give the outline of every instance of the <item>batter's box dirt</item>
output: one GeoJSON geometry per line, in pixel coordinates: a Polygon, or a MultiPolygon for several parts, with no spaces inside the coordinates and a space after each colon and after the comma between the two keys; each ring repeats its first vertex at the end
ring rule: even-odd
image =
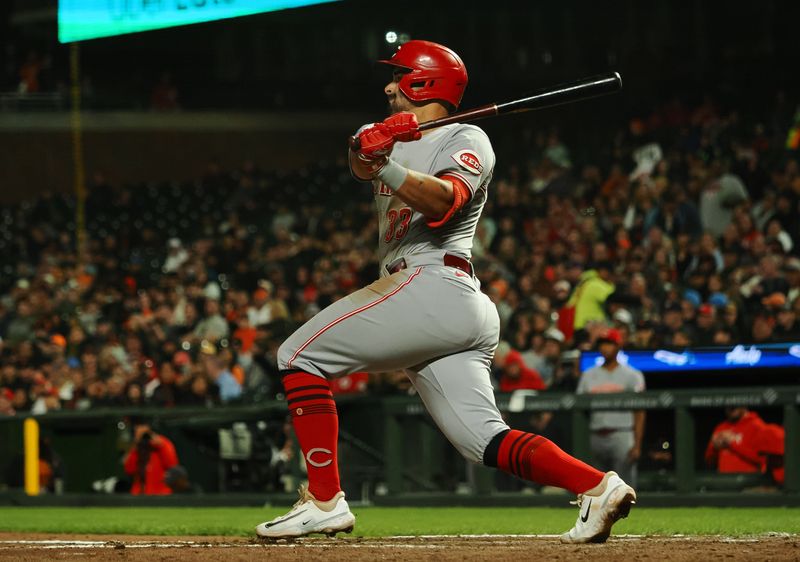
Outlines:
{"type": "Polygon", "coordinates": [[[614,559],[659,561],[664,560],[719,560],[800,561],[800,536],[777,536],[742,538],[710,537],[613,537],[604,545],[577,546],[560,544],[555,536],[446,536],[367,538],[309,538],[268,544],[254,539],[223,537],[172,537],[101,535],[64,535],[0,533],[0,560],[55,560],[76,559],[149,561],[178,560],[206,561],[233,560],[307,561],[314,558],[329,561],[419,560],[454,561],[512,560],[516,562],[532,559],[593,561],[614,559]]]}

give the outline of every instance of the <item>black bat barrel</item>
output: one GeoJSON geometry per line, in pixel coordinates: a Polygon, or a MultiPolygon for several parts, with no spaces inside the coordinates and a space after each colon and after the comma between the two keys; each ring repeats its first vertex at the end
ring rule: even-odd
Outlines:
{"type": "Polygon", "coordinates": [[[622,87],[621,77],[618,72],[613,72],[542,89],[530,96],[497,105],[497,115],[546,108],[618,92],[622,87]]]}

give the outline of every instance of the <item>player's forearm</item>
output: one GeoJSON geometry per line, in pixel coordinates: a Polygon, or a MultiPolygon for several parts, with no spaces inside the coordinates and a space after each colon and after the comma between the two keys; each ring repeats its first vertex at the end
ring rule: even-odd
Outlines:
{"type": "Polygon", "coordinates": [[[452,182],[412,170],[408,170],[406,178],[402,185],[395,191],[397,197],[430,220],[437,220],[445,216],[452,206],[454,197],[452,182]]]}
{"type": "Polygon", "coordinates": [[[365,181],[369,181],[372,176],[372,168],[374,164],[371,165],[360,159],[356,153],[351,150],[349,152],[349,162],[351,171],[356,178],[365,181]]]}

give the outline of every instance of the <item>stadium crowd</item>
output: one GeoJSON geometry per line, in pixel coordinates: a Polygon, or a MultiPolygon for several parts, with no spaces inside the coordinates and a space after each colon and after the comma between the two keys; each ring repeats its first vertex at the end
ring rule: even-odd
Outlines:
{"type": "MultiPolygon", "coordinates": [[[[354,182],[343,159],[286,174],[266,171],[249,162],[230,174],[211,163],[205,176],[187,184],[109,185],[101,173],[94,174],[87,202],[85,251],[76,252],[75,197],[50,193],[1,210],[0,225],[0,414],[100,407],[210,405],[272,398],[280,392],[275,361],[277,348],[293,328],[325,306],[375,278],[377,226],[369,186],[354,182]]],[[[794,117],[784,100],[764,115],[741,115],[706,101],[690,109],[673,100],[645,118],[632,120],[593,161],[577,164],[556,131],[538,135],[524,164],[499,162],[475,240],[473,260],[482,285],[501,313],[502,341],[495,360],[498,388],[524,388],[534,372],[545,387],[575,389],[576,373],[561,359],[568,350],[591,348],[601,331],[612,325],[622,332],[625,347],[642,349],[800,341],[800,160],[790,129],[794,117]]],[[[400,374],[358,375],[339,382],[339,391],[394,391],[403,386],[400,374]]]]}

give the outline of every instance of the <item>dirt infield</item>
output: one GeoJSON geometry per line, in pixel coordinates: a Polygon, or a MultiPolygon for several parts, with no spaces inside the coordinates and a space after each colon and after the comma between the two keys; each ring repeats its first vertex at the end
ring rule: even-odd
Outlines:
{"type": "Polygon", "coordinates": [[[800,536],[777,536],[750,538],[698,537],[614,537],[604,545],[573,546],[560,544],[556,537],[493,536],[357,538],[310,538],[267,545],[252,539],[224,537],[160,537],[92,535],[59,535],[0,533],[0,560],[59,560],[80,558],[84,559],[129,561],[180,560],[206,561],[267,559],[271,561],[345,560],[349,562],[381,560],[516,560],[542,559],[555,560],[606,560],[611,559],[656,561],[661,560],[683,561],[705,559],[780,561],[800,561],[800,536]]]}

